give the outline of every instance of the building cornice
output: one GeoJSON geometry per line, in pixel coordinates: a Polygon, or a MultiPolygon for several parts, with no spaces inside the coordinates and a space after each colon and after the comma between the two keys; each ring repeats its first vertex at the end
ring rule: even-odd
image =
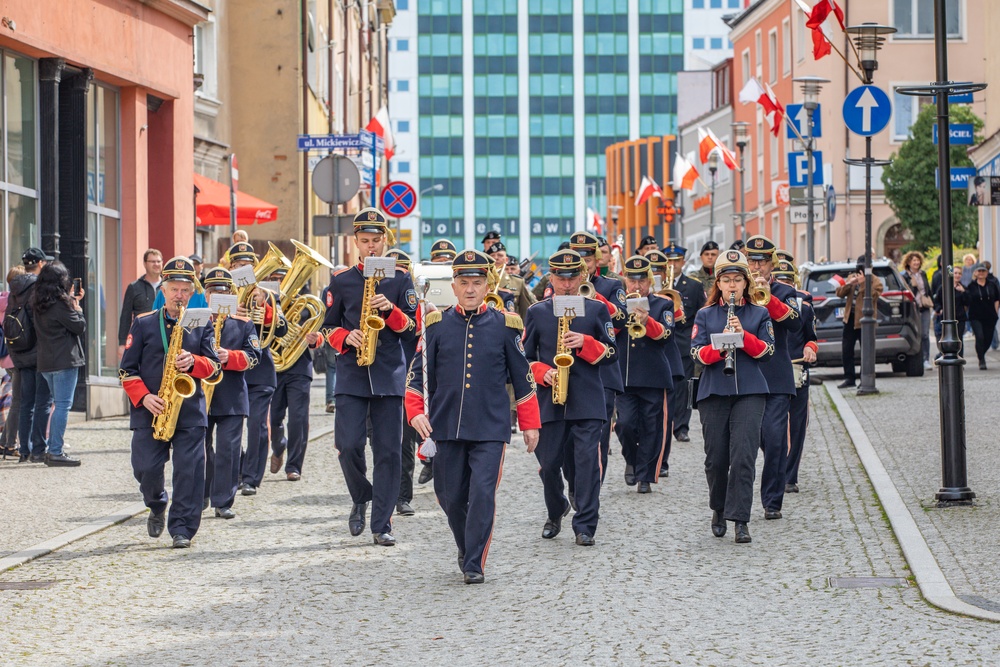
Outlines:
{"type": "Polygon", "coordinates": [[[741,13],[734,16],[727,22],[731,30],[729,40],[733,43],[756,26],[760,19],[769,13],[786,5],[787,0],[758,0],[741,13]],[[752,18],[757,20],[749,20],[752,18]]]}
{"type": "Polygon", "coordinates": [[[1000,130],[977,145],[972,147],[968,150],[968,154],[977,168],[981,168],[987,163],[996,157],[1000,152],[1000,130]]]}
{"type": "Polygon", "coordinates": [[[139,3],[147,6],[187,25],[192,26],[207,20],[211,13],[211,9],[193,0],[139,0],[139,3]]]}

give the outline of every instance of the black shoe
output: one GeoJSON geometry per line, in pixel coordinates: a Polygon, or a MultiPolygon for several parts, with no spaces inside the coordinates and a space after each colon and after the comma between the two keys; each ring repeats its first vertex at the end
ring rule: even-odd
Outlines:
{"type": "Polygon", "coordinates": [[[215,516],[219,518],[228,519],[233,519],[236,515],[234,511],[230,508],[216,508],[215,512],[215,516]]]}
{"type": "Polygon", "coordinates": [[[735,534],[736,532],[735,541],[737,543],[750,543],[752,540],[748,528],[747,523],[743,522],[735,522],[735,534]]]}
{"type": "Polygon", "coordinates": [[[851,388],[855,387],[855,380],[844,380],[843,382],[837,385],[837,388],[843,389],[846,388],[851,388]]]}
{"type": "Polygon", "coordinates": [[[405,516],[411,516],[416,513],[408,501],[399,500],[396,505],[396,510],[397,514],[405,516]]]}
{"type": "Polygon", "coordinates": [[[189,548],[191,545],[191,539],[183,535],[175,535],[173,538],[172,548],[178,549],[189,548]]]}
{"type": "Polygon", "coordinates": [[[166,517],[166,511],[156,514],[151,510],[147,518],[147,528],[149,536],[153,538],[159,538],[164,530],[166,517]]]}
{"type": "Polygon", "coordinates": [[[352,536],[356,536],[360,535],[364,528],[365,522],[365,517],[368,503],[355,503],[352,508],[349,518],[349,529],[352,536]]]}
{"type": "Polygon", "coordinates": [[[207,497],[203,499],[203,512],[210,508],[210,504],[210,499],[211,498],[207,497]]]}
{"type": "Polygon", "coordinates": [[[568,492],[568,497],[571,509],[574,511],[578,511],[575,499],[575,494],[571,491],[568,492]]]}
{"type": "Polygon", "coordinates": [[[765,509],[764,515],[766,520],[776,520],[782,518],[782,514],[780,510],[772,509],[765,509]]]}
{"type": "Polygon", "coordinates": [[[20,454],[18,459],[18,463],[22,463],[27,462],[30,460],[30,456],[26,454],[20,454]]]}
{"type": "Polygon", "coordinates": [[[636,480],[633,466],[629,464],[626,464],[624,473],[625,483],[629,486],[633,486],[637,484],[636,480]]]}
{"type": "Polygon", "coordinates": [[[987,366],[985,361],[980,361],[979,364],[979,370],[987,370],[987,366]]]}
{"type": "Polygon", "coordinates": [[[374,543],[381,546],[390,547],[396,545],[396,538],[390,533],[386,532],[386,533],[373,534],[373,539],[374,543]]]}
{"type": "Polygon", "coordinates": [[[727,529],[727,525],[725,520],[719,512],[713,511],[711,527],[713,535],[717,537],[723,537],[726,533],[727,529]]]}
{"type": "Polygon", "coordinates": [[[661,467],[658,473],[658,477],[663,478],[669,477],[669,471],[667,467],[661,467]]]}
{"type": "Polygon", "coordinates": [[[576,534],[576,544],[580,546],[595,546],[595,541],[593,537],[584,533],[576,534]]]}
{"type": "Polygon", "coordinates": [[[685,431],[681,431],[674,434],[675,439],[680,442],[690,442],[689,432],[685,431]]]}
{"type": "Polygon", "coordinates": [[[242,492],[241,490],[241,495],[246,496],[255,496],[257,493],[257,488],[247,482],[243,487],[242,492]]]}
{"type": "Polygon", "coordinates": [[[785,491],[786,494],[791,493],[799,493],[799,489],[797,484],[786,484],[785,491]]]}
{"type": "Polygon", "coordinates": [[[45,465],[51,467],[76,467],[81,465],[81,461],[77,459],[64,454],[58,455],[47,455],[44,460],[45,465]]]}
{"type": "Polygon", "coordinates": [[[419,474],[417,479],[418,483],[422,485],[427,483],[433,479],[433,470],[432,463],[424,463],[422,468],[419,474]]]}
{"type": "Polygon", "coordinates": [[[548,519],[544,525],[542,535],[543,539],[551,539],[557,536],[561,530],[561,522],[562,518],[568,515],[571,509],[570,505],[567,501],[567,505],[563,515],[555,519],[548,519]]]}
{"type": "Polygon", "coordinates": [[[30,462],[35,463],[45,463],[47,458],[45,454],[41,455],[30,455],[30,462]]]}
{"type": "Polygon", "coordinates": [[[637,492],[640,494],[647,494],[651,493],[651,488],[649,482],[639,482],[637,492]]]}
{"type": "Polygon", "coordinates": [[[484,583],[485,579],[483,573],[474,572],[470,571],[464,573],[464,584],[480,584],[484,583]]]}
{"type": "Polygon", "coordinates": [[[464,565],[464,553],[460,551],[459,550],[457,557],[457,559],[459,570],[465,572],[463,571],[464,565]]]}

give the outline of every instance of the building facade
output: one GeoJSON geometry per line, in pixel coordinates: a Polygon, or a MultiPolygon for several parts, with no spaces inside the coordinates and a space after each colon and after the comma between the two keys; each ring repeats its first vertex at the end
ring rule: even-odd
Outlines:
{"type": "Polygon", "coordinates": [[[733,56],[733,49],[729,37],[729,28],[723,19],[746,8],[750,4],[750,0],[684,0],[684,29],[685,51],[684,70],[694,71],[711,69],[720,62],[733,56]]]}

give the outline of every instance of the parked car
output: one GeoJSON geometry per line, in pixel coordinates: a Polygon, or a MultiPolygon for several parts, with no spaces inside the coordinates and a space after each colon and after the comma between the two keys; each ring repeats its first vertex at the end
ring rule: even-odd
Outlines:
{"type": "MultiPolygon", "coordinates": [[[[876,363],[890,363],[894,372],[904,372],[910,377],[922,376],[924,371],[921,350],[920,323],[919,310],[911,292],[905,285],[893,262],[885,258],[873,261],[873,274],[882,280],[885,288],[876,304],[877,323],[876,328],[876,363]]],[[[805,264],[800,269],[803,290],[811,293],[816,317],[816,331],[818,339],[817,366],[842,366],[842,336],[845,299],[836,296],[835,290],[857,266],[852,262],[830,262],[819,264],[805,264]]],[[[860,344],[856,350],[855,359],[860,360],[860,344]]]]}

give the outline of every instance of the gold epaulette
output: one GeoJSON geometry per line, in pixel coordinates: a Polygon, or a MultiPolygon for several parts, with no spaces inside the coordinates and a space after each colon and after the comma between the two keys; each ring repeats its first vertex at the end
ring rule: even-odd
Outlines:
{"type": "Polygon", "coordinates": [[[429,326],[436,323],[440,322],[442,319],[442,313],[439,311],[434,311],[427,313],[424,319],[425,326],[429,326]]]}
{"type": "Polygon", "coordinates": [[[506,313],[505,311],[504,316],[506,326],[519,331],[523,331],[524,327],[521,317],[515,313],[506,313]]]}

